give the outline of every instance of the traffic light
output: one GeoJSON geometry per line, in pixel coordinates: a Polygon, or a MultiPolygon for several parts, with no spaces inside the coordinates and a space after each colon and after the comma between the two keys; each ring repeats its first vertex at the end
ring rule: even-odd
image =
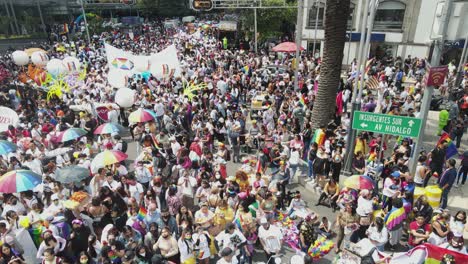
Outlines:
{"type": "Polygon", "coordinates": [[[212,0],[193,0],[192,4],[192,8],[196,11],[208,11],[212,9],[213,8],[213,4],[212,0]]]}

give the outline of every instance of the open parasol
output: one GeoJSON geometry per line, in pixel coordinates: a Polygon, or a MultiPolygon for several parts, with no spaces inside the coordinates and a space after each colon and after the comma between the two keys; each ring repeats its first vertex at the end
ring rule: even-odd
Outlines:
{"type": "MultiPolygon", "coordinates": [[[[283,42],[272,48],[273,51],[276,52],[296,52],[297,44],[293,42],[283,42]]],[[[300,50],[304,50],[304,48],[302,47],[300,47],[300,50]]]]}

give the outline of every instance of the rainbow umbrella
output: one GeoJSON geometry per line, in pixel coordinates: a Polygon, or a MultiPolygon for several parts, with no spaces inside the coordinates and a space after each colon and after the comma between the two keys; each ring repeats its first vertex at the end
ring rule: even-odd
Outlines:
{"type": "Polygon", "coordinates": [[[42,182],[42,176],[30,170],[14,170],[6,173],[0,177],[0,192],[5,193],[17,193],[25,191],[31,190],[42,182]]]}
{"type": "Polygon", "coordinates": [[[78,138],[87,134],[87,131],[81,128],[69,128],[60,134],[59,137],[58,136],[60,142],[64,142],[77,139],[78,138]]]}
{"type": "Polygon", "coordinates": [[[120,133],[124,131],[125,129],[124,127],[118,124],[114,123],[104,123],[96,128],[94,132],[94,134],[105,134],[120,133]]]}
{"type": "Polygon", "coordinates": [[[17,146],[11,142],[10,142],[6,140],[0,140],[0,155],[5,155],[12,152],[15,152],[17,148],[17,146]]]}
{"type": "Polygon", "coordinates": [[[155,119],[154,118],[153,115],[148,111],[142,108],[139,108],[139,109],[129,114],[128,121],[132,123],[137,123],[150,121],[155,119]]]}
{"type": "Polygon", "coordinates": [[[128,155],[120,151],[114,150],[106,150],[94,156],[96,157],[91,161],[91,168],[92,172],[96,172],[98,170],[97,169],[123,161],[128,158],[128,155]]]}
{"type": "Polygon", "coordinates": [[[354,175],[345,179],[344,184],[345,187],[351,188],[357,190],[365,189],[369,190],[375,188],[375,182],[370,177],[362,175],[354,175]]]}

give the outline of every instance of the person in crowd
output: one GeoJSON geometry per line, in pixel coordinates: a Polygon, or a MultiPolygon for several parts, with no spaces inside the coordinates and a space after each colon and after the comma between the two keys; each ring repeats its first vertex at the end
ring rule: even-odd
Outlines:
{"type": "Polygon", "coordinates": [[[421,213],[418,213],[415,217],[414,221],[410,223],[409,228],[409,235],[408,246],[411,248],[424,243],[427,242],[431,232],[431,228],[430,224],[426,223],[425,215],[421,213]]]}

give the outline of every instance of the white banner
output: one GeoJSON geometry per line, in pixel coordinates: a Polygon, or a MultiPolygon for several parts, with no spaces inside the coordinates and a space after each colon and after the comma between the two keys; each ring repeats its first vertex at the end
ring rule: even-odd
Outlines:
{"type": "Polygon", "coordinates": [[[180,62],[177,55],[177,48],[173,45],[170,46],[158,53],[152,54],[149,56],[139,56],[114,47],[108,44],[105,44],[106,53],[109,69],[113,70],[116,69],[124,73],[126,71],[131,74],[137,73],[141,73],[145,71],[150,71],[152,75],[159,79],[173,76],[178,77],[181,75],[181,69],[180,62]]]}
{"type": "Polygon", "coordinates": [[[13,110],[7,107],[0,106],[0,132],[2,132],[8,130],[8,126],[11,125],[12,125],[16,127],[19,121],[19,117],[17,113],[13,110]]]}

